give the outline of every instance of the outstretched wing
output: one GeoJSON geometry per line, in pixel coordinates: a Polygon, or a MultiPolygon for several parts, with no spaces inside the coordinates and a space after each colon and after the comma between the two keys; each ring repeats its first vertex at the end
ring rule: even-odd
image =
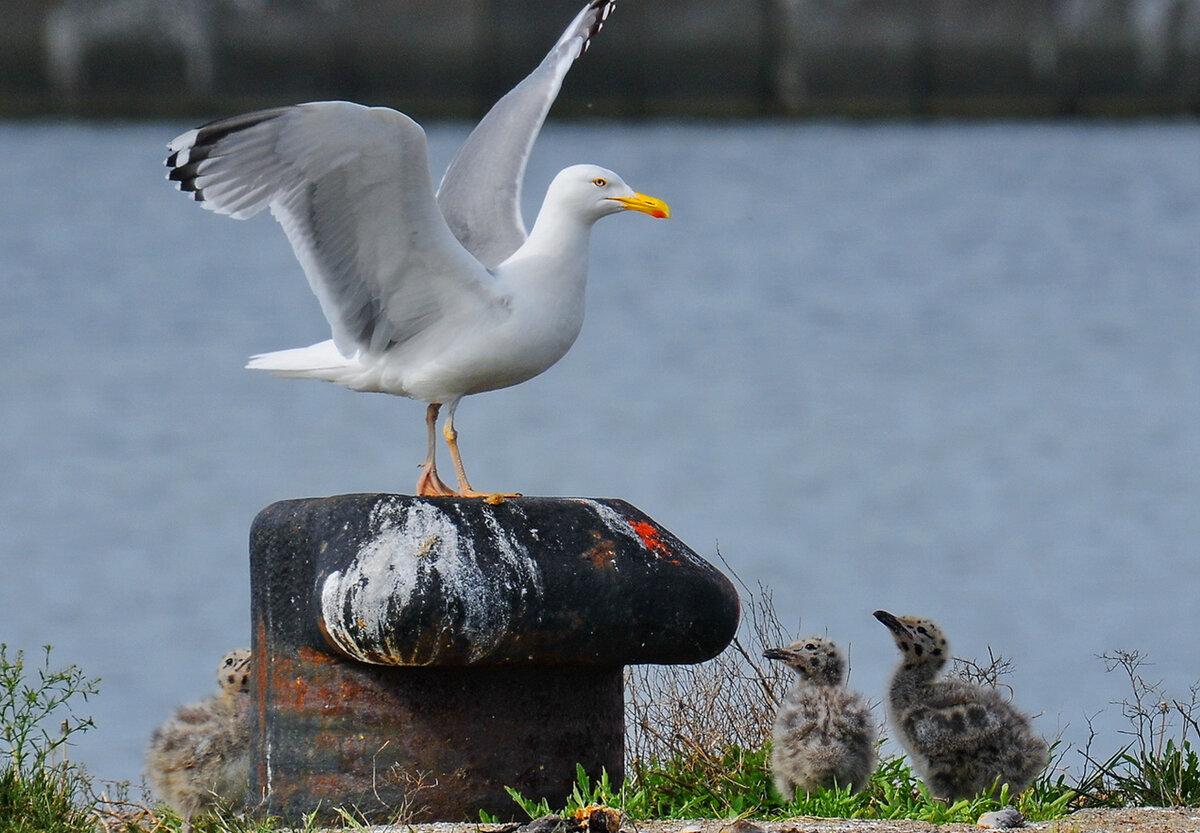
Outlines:
{"type": "Polygon", "coordinates": [[[217,121],[182,134],[169,144],[169,177],[208,209],[244,220],[268,206],[285,231],[328,320],[339,351],[348,356],[360,350],[376,354],[408,339],[441,318],[493,303],[491,275],[455,239],[437,206],[429,173],[424,132],[414,121],[397,111],[342,102],[317,102],[260,111],[217,121]]]}
{"type": "Polygon", "coordinates": [[[521,184],[534,141],[573,61],[582,55],[615,6],[615,0],[590,0],[566,29],[538,67],[494,105],[469,136],[443,176],[436,198],[450,228],[463,245],[488,268],[495,268],[524,243],[527,233],[520,211],[521,184]]]}

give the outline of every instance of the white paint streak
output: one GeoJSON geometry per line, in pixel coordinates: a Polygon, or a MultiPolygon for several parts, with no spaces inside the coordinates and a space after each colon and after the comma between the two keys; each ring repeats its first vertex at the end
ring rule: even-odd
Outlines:
{"type": "Polygon", "coordinates": [[[575,498],[577,502],[590,508],[611,532],[622,534],[633,541],[638,546],[644,548],[644,543],[633,529],[628,519],[609,506],[587,498],[575,498]]]}
{"type": "Polygon", "coordinates": [[[431,664],[437,661],[437,640],[394,632],[395,626],[417,604],[431,607],[442,632],[453,629],[468,645],[468,662],[484,658],[502,642],[532,589],[535,598],[542,597],[542,574],[524,546],[507,534],[491,514],[487,515],[488,545],[499,557],[499,564],[480,566],[473,540],[462,534],[453,517],[430,504],[412,503],[406,511],[385,501],[374,508],[370,526],[377,531],[345,571],[328,575],[321,589],[322,613],[328,633],[340,649],[363,662],[380,662],[378,650],[383,649],[386,659],[399,664],[431,664]]]}

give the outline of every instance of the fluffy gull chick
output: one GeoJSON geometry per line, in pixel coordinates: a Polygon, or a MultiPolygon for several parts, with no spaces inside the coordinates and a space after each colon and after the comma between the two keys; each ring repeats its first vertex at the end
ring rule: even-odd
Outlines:
{"type": "Polygon", "coordinates": [[[250,651],[242,649],[225,654],[218,668],[219,693],[194,704],[179,708],[153,735],[148,748],[145,769],[147,779],[156,795],[178,813],[183,821],[182,833],[190,831],[193,818],[216,807],[220,802],[233,807],[243,802],[248,789],[251,697],[250,692],[250,651]]]}
{"type": "Polygon", "coordinates": [[[798,788],[809,794],[819,788],[849,788],[856,792],[864,788],[876,767],[878,731],[869,707],[860,694],[845,687],[846,664],[841,651],[835,643],[822,637],[810,637],[795,642],[785,648],[771,648],[764,651],[763,657],[784,662],[796,672],[797,680],[778,709],[773,729],[771,767],[775,785],[782,798],[792,800],[798,788]]]}
{"type": "Polygon", "coordinates": [[[902,657],[891,678],[887,699],[887,721],[932,795],[951,800],[971,797],[1006,782],[1014,795],[1028,787],[1049,762],[1048,746],[1043,738],[1032,730],[1030,719],[1012,705],[994,688],[980,686],[962,679],[937,679],[949,656],[948,643],[940,628],[931,620],[915,617],[898,617],[879,609],[873,615],[891,631],[902,657]]]}

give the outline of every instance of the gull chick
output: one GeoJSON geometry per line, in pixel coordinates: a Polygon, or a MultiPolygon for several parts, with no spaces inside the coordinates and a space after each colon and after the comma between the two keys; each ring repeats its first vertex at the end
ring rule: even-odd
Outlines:
{"type": "Polygon", "coordinates": [[[612,9],[611,0],[590,0],[536,69],[496,104],[467,138],[435,192],[430,174],[424,130],[408,116],[388,108],[331,100],[270,109],[216,121],[182,134],[169,144],[169,178],[207,209],[242,220],[268,208],[283,229],[330,326],[332,339],[309,346],[254,356],[247,366],[286,377],[325,380],[356,390],[406,396],[426,403],[426,456],[415,491],[424,496],[486,496],[469,484],[459,451],[453,417],[462,397],[519,384],[549,369],[572,347],[583,321],[590,229],[599,218],[627,210],[665,219],[670,213],[666,203],[636,192],[611,171],[595,165],[570,166],[552,180],[532,230],[527,233],[520,212],[521,185],[532,146],[569,66],[581,55],[612,9]],[[442,431],[457,473],[457,491],[442,482],[435,465],[435,425],[442,405],[448,409],[442,431]]]}
{"type": "Polygon", "coordinates": [[[993,688],[980,686],[958,678],[937,679],[949,657],[948,643],[940,628],[929,619],[895,616],[879,609],[873,615],[890,630],[903,658],[890,679],[887,701],[888,722],[932,795],[949,800],[969,798],[1006,782],[1014,795],[1028,787],[1049,762],[1046,740],[1032,730],[1030,719],[993,688]]]}
{"type": "Polygon", "coordinates": [[[251,696],[250,691],[250,651],[241,649],[225,654],[218,668],[219,693],[194,704],[181,707],[153,734],[147,753],[145,774],[155,794],[179,814],[183,822],[180,833],[189,833],[193,818],[221,804],[236,805],[244,802],[248,788],[251,696]]]}
{"type": "Polygon", "coordinates": [[[776,789],[785,800],[792,800],[798,787],[808,793],[820,788],[849,788],[853,791],[861,791],[874,771],[877,760],[877,726],[862,696],[845,686],[846,664],[839,646],[827,639],[815,636],[797,641],[785,648],[771,648],[764,651],[763,657],[784,662],[796,672],[798,678],[778,710],[774,724],[771,766],[776,789]]]}

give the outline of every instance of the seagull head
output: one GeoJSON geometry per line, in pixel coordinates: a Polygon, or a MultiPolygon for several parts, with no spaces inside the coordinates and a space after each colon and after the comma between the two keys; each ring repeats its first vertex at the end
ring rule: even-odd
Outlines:
{"type": "Polygon", "coordinates": [[[554,200],[561,205],[567,206],[593,221],[607,215],[627,210],[638,211],[657,218],[668,218],[670,214],[669,206],[661,200],[636,192],[615,173],[600,166],[586,164],[569,167],[560,172],[552,182],[547,192],[547,201],[554,200]]]}
{"type": "Polygon", "coordinates": [[[243,693],[250,691],[251,653],[248,649],[239,649],[230,652],[223,657],[218,668],[218,683],[221,690],[224,694],[243,693]]]}
{"type": "Polygon", "coordinates": [[[910,667],[921,665],[937,669],[943,667],[949,656],[948,643],[939,626],[929,619],[908,616],[898,617],[886,611],[878,610],[872,615],[891,631],[897,646],[903,654],[903,662],[905,666],[910,667]]]}
{"type": "Polygon", "coordinates": [[[839,647],[830,640],[822,637],[815,636],[799,640],[784,648],[768,648],[763,653],[764,658],[781,661],[796,671],[798,675],[814,682],[836,685],[841,683],[845,677],[845,661],[839,647]]]}

